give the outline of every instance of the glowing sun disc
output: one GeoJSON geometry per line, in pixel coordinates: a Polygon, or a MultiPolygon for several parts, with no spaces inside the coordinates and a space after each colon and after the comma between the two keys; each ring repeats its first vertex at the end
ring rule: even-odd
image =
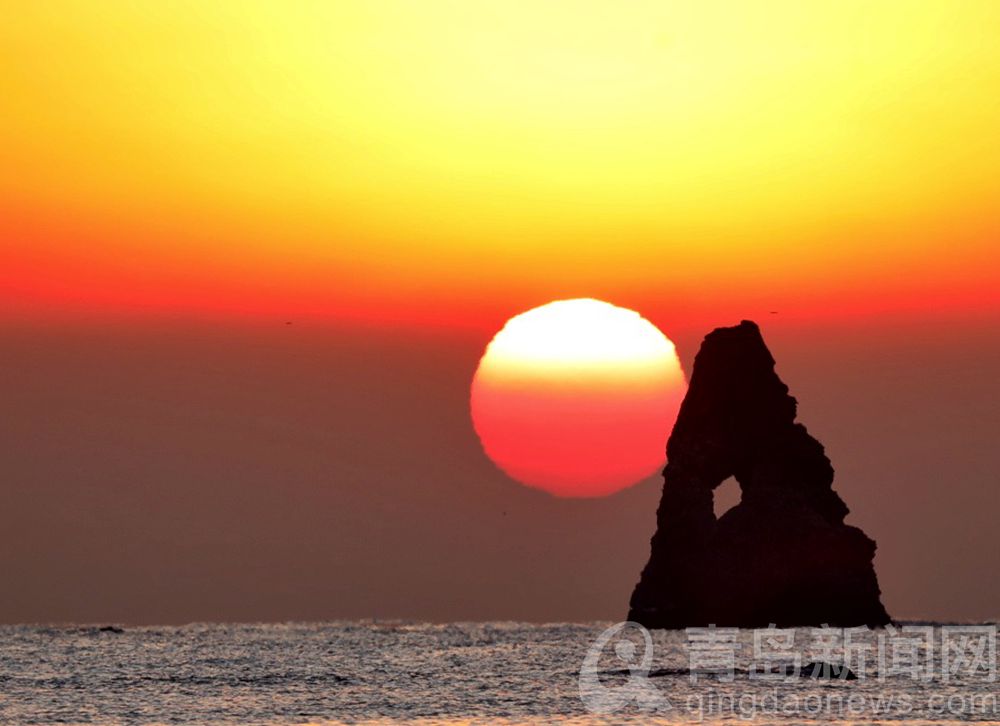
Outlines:
{"type": "Polygon", "coordinates": [[[511,318],[488,345],[472,381],[470,406],[473,423],[484,449],[492,461],[515,480],[559,496],[582,497],[607,495],[640,481],[662,467],[665,459],[665,445],[687,386],[673,343],[655,326],[636,312],[593,299],[555,301],[511,318]]]}

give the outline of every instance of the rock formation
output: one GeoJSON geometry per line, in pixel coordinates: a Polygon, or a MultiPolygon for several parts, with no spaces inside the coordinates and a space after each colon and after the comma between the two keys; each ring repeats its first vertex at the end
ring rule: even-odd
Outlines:
{"type": "Polygon", "coordinates": [[[774,371],[775,363],[755,324],[744,320],[739,326],[717,329],[706,337],[696,357],[688,391],[667,445],[668,462],[650,558],[631,597],[629,618],[651,628],[681,628],[711,624],[740,627],[829,625],[833,626],[882,625],[888,623],[872,562],[877,545],[858,528],[844,524],[848,508],[832,488],[834,471],[821,445],[796,419],[796,401],[774,371]],[[741,487],[742,501],[716,520],[713,509],[713,490],[732,475],[741,487]]]}

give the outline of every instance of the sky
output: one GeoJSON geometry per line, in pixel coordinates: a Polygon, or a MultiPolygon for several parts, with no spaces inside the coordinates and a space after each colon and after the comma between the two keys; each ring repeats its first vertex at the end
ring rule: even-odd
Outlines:
{"type": "Polygon", "coordinates": [[[563,500],[518,485],[486,459],[469,419],[469,388],[479,357],[507,318],[553,300],[590,296],[638,311],[673,340],[686,372],[705,332],[747,318],[757,320],[811,432],[827,446],[850,518],[880,543],[876,566],[891,615],[965,620],[1000,617],[1000,587],[991,575],[1000,540],[991,516],[997,507],[1000,335],[1000,48],[994,39],[1000,8],[993,2],[528,3],[445,2],[65,2],[54,4],[4,2],[0,38],[0,393],[8,414],[0,419],[0,577],[6,586],[0,621],[165,622],[361,618],[572,620],[621,617],[648,550],[661,483],[654,477],[608,498],[563,500]]]}

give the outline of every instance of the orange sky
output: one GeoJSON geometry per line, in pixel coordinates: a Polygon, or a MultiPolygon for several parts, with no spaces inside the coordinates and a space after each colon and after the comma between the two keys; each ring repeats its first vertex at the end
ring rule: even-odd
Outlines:
{"type": "Polygon", "coordinates": [[[1000,6],[993,2],[538,3],[425,2],[67,2],[53,4],[4,2],[0,70],[0,316],[34,318],[96,313],[321,318],[492,327],[508,315],[555,298],[594,296],[682,322],[760,316],[773,309],[801,318],[941,312],[964,314],[1000,311],[1000,46],[995,42],[1000,6]]]}

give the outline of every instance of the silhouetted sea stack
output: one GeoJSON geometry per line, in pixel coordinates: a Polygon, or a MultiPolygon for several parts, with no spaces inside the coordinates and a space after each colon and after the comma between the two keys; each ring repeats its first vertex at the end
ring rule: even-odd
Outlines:
{"type": "Polygon", "coordinates": [[[650,558],[631,597],[629,619],[652,628],[679,628],[710,625],[747,627],[780,626],[874,626],[888,624],[872,562],[877,545],[858,528],[843,524],[848,508],[832,488],[834,472],[821,444],[796,422],[796,401],[774,371],[775,363],[755,323],[746,320],[736,327],[716,329],[706,337],[696,357],[688,390],[667,446],[668,460],[650,558]],[[732,475],[742,490],[742,501],[716,520],[713,508],[713,490],[732,475]]]}

